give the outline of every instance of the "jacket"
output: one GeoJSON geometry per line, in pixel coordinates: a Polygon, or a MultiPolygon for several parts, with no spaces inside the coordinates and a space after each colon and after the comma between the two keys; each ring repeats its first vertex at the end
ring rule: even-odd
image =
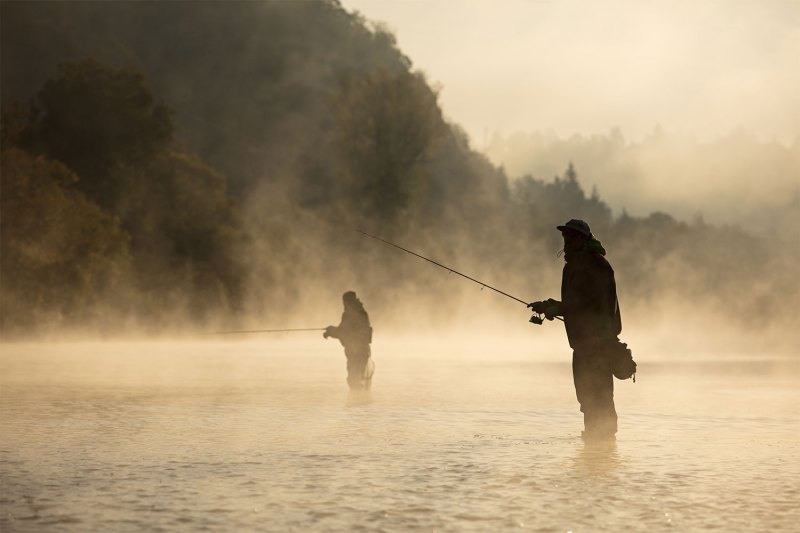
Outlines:
{"type": "Polygon", "coordinates": [[[338,326],[328,328],[328,334],[333,337],[339,339],[341,344],[345,347],[355,347],[359,345],[368,345],[372,339],[372,330],[367,312],[361,307],[360,309],[354,308],[348,308],[342,315],[341,321],[338,326]]]}
{"type": "Polygon", "coordinates": [[[616,286],[613,269],[604,256],[596,252],[581,251],[569,259],[563,269],[562,277],[560,313],[563,317],[570,346],[574,349],[580,349],[601,342],[616,339],[621,332],[621,316],[616,291],[616,286]]]}

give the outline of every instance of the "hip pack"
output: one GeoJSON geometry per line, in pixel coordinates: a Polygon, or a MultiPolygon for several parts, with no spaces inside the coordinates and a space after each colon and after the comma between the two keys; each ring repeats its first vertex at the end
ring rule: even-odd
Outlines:
{"type": "Polygon", "coordinates": [[[624,380],[632,377],[634,383],[637,365],[633,359],[631,350],[628,348],[626,343],[616,340],[607,347],[607,355],[610,360],[613,375],[620,380],[624,380]]]}

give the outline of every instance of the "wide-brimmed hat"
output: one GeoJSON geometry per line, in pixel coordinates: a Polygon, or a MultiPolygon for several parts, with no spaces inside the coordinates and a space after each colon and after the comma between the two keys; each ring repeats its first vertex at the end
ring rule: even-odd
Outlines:
{"type": "Polygon", "coordinates": [[[557,226],[557,229],[561,231],[568,229],[576,231],[590,238],[592,235],[589,225],[585,221],[577,219],[571,219],[565,224],[561,226],[557,226]]]}

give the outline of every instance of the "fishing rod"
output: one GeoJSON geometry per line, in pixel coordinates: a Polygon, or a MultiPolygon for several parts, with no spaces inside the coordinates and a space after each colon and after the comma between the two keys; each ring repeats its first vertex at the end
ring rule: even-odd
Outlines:
{"type": "MultiPolygon", "coordinates": [[[[525,305],[526,307],[530,307],[529,303],[481,281],[471,277],[445,265],[398,245],[366,232],[356,229],[356,231],[366,236],[377,240],[420,258],[448,271],[465,278],[486,288],[488,288],[500,294],[525,305]]],[[[534,312],[535,314],[531,317],[530,322],[538,325],[544,323],[540,313],[534,312]]],[[[553,317],[558,319],[564,321],[559,317],[553,317]]]]}
{"type": "Polygon", "coordinates": [[[310,331],[323,331],[327,328],[289,328],[285,329],[272,329],[250,330],[237,330],[219,331],[205,334],[208,335],[240,334],[259,333],[272,333],[287,332],[310,331]]]}

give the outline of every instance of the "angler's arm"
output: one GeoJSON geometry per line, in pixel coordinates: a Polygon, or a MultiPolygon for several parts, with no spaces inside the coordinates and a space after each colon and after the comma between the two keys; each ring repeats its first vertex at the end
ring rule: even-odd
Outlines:
{"type": "Polygon", "coordinates": [[[346,312],[342,314],[342,317],[338,326],[328,326],[323,334],[324,338],[332,337],[334,338],[341,339],[341,335],[346,335],[348,328],[349,321],[348,319],[348,315],[346,312]]]}
{"type": "Polygon", "coordinates": [[[563,316],[563,303],[551,298],[546,300],[534,302],[528,305],[534,312],[544,314],[546,318],[551,320],[556,317],[563,316]]]}

